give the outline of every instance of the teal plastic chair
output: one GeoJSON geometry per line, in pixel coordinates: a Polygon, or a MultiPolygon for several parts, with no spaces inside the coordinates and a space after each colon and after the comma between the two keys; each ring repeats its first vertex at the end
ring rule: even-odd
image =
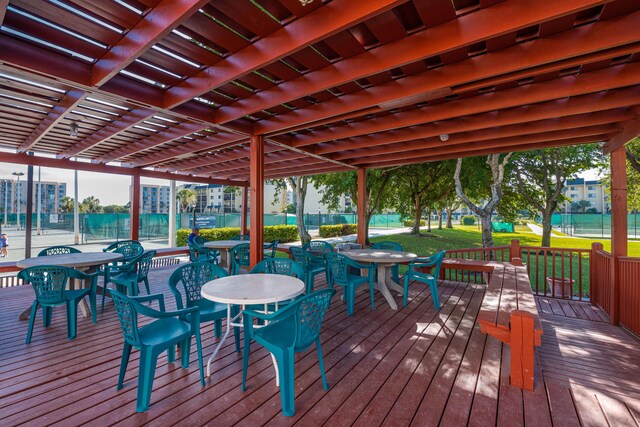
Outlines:
{"type": "Polygon", "coordinates": [[[115,284],[116,288],[119,292],[133,296],[137,296],[139,292],[138,282],[144,282],[147,294],[150,294],[148,278],[148,273],[152,260],[157,251],[147,251],[128,262],[117,266],[106,266],[102,300],[102,311],[104,311],[104,303],[109,283],[115,284]]]}
{"type": "Polygon", "coordinates": [[[230,240],[248,241],[250,238],[250,236],[245,234],[238,234],[240,235],[236,235],[230,238],[230,240]]]}
{"type": "MultiPolygon", "coordinates": [[[[315,241],[311,241],[302,246],[302,249],[310,253],[312,256],[310,259],[311,264],[315,267],[326,267],[326,261],[323,255],[327,253],[333,252],[333,247],[328,243],[324,241],[315,241]]],[[[329,282],[329,273],[328,269],[325,269],[327,282],[329,282]]]]}
{"type": "MultiPolygon", "coordinates": [[[[228,273],[221,267],[205,261],[186,264],[176,269],[171,275],[169,279],[169,288],[173,294],[176,300],[177,309],[196,307],[200,309],[200,318],[201,322],[214,321],[214,333],[215,337],[220,337],[222,333],[222,319],[227,318],[227,305],[219,303],[203,298],[201,294],[201,289],[204,284],[210,281],[223,277],[227,277],[228,273]],[[183,300],[183,293],[184,291],[184,303],[183,300]]],[[[240,343],[239,330],[236,326],[234,330],[236,351],[240,352],[240,343]]]]}
{"type": "Polygon", "coordinates": [[[193,243],[195,243],[197,245],[204,245],[208,240],[205,238],[201,236],[195,236],[193,239],[193,243]]]}
{"type": "Polygon", "coordinates": [[[230,274],[235,275],[239,274],[240,268],[244,267],[248,270],[250,263],[250,243],[243,243],[235,246],[229,251],[230,257],[230,274]]]}
{"type": "Polygon", "coordinates": [[[92,322],[96,324],[96,290],[98,273],[87,274],[68,267],[58,266],[37,266],[24,269],[18,273],[17,277],[32,285],[36,296],[31,308],[31,312],[26,340],[26,344],[30,344],[38,308],[42,307],[43,326],[48,327],[51,322],[53,306],[66,305],[67,325],[67,335],[70,340],[76,338],[77,326],[77,305],[85,296],[89,296],[92,322]],[[68,279],[91,280],[90,288],[74,290],[66,290],[68,279]]]}
{"type": "Polygon", "coordinates": [[[409,263],[408,269],[404,276],[404,287],[403,306],[407,305],[409,281],[418,281],[423,282],[429,285],[435,308],[439,310],[440,306],[439,297],[437,287],[437,281],[441,267],[446,251],[442,251],[427,258],[419,258],[409,263]],[[418,270],[424,268],[422,267],[431,268],[431,273],[425,273],[418,270]]]}
{"type": "Polygon", "coordinates": [[[64,254],[81,253],[81,251],[73,247],[67,246],[53,246],[42,250],[38,253],[38,257],[45,256],[64,254]]]}
{"type": "Polygon", "coordinates": [[[329,272],[329,285],[332,289],[336,284],[343,287],[344,298],[347,304],[347,313],[350,317],[354,312],[355,291],[357,287],[368,283],[369,287],[372,311],[375,309],[374,298],[374,284],[375,266],[372,264],[361,264],[342,254],[334,252],[329,252],[324,255],[327,262],[327,268],[329,272]],[[351,267],[361,270],[367,270],[367,276],[365,277],[350,273],[351,267]]]}
{"type": "Polygon", "coordinates": [[[264,256],[266,257],[275,258],[277,249],[279,242],[278,238],[272,242],[268,243],[264,243],[263,247],[264,249],[264,256]]]}
{"type": "Polygon", "coordinates": [[[136,408],[137,412],[145,412],[149,407],[158,356],[163,352],[167,350],[169,363],[173,363],[175,359],[175,346],[179,344],[181,351],[182,368],[188,368],[189,364],[191,338],[195,334],[201,385],[205,386],[204,377],[200,331],[200,316],[198,307],[193,307],[170,312],[166,312],[162,293],[140,297],[129,297],[117,291],[112,291],[112,295],[124,337],[124,343],[117,386],[117,390],[122,389],[125,375],[132,348],[140,349],[137,400],[136,408]],[[138,327],[138,315],[150,317],[156,319],[142,327],[138,327]],[[146,306],[141,303],[158,300],[160,311],[146,306]]]}
{"type": "MultiPolygon", "coordinates": [[[[396,242],[388,241],[384,241],[382,242],[378,242],[372,245],[371,249],[387,250],[404,251],[402,245],[396,242]]],[[[391,267],[392,278],[396,283],[400,284],[399,273],[399,266],[396,264],[391,267]]]]}
{"type": "Polygon", "coordinates": [[[214,264],[218,264],[219,251],[212,248],[208,248],[203,245],[194,243],[188,243],[189,251],[189,257],[191,262],[200,262],[205,261],[214,264]]]}
{"type": "Polygon", "coordinates": [[[301,298],[289,305],[271,314],[266,314],[251,310],[244,310],[243,317],[245,338],[242,379],[242,391],[246,391],[246,379],[250,354],[250,343],[252,338],[267,349],[273,356],[277,362],[282,408],[284,416],[293,416],[295,412],[294,399],[295,395],[294,384],[294,361],[295,353],[304,352],[315,343],[317,351],[321,376],[324,389],[328,391],[329,387],[326,379],[321,344],[319,336],[324,316],[329,307],[331,298],[336,291],[332,289],[323,289],[301,298]],[[267,323],[266,327],[254,328],[254,318],[267,323]]]}
{"type": "Polygon", "coordinates": [[[260,262],[253,267],[250,272],[252,274],[277,274],[290,276],[300,278],[298,279],[304,280],[305,274],[301,265],[296,261],[286,258],[268,258],[260,262]]]}
{"type": "Polygon", "coordinates": [[[140,242],[136,240],[122,240],[113,243],[108,246],[107,247],[102,249],[103,252],[112,252],[119,248],[123,246],[130,245],[137,245],[142,246],[140,242]]]}
{"type": "Polygon", "coordinates": [[[313,255],[309,252],[299,247],[290,247],[289,250],[294,260],[302,266],[305,275],[304,278],[306,293],[309,294],[313,291],[315,280],[315,276],[322,273],[326,273],[327,269],[324,262],[321,264],[312,262],[313,255]]]}

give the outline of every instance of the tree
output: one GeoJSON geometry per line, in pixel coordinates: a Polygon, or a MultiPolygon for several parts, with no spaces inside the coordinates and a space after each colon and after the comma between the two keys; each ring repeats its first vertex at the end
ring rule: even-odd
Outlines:
{"type": "MultiPolygon", "coordinates": [[[[532,207],[542,215],[543,234],[541,246],[550,247],[551,233],[551,217],[561,201],[566,200],[563,191],[567,179],[573,177],[578,173],[593,168],[602,164],[602,156],[600,147],[597,143],[573,146],[559,147],[518,153],[512,157],[519,193],[532,207]]],[[[591,203],[586,200],[580,200],[578,205],[584,213],[591,203]]]]}
{"type": "MultiPolygon", "coordinates": [[[[367,190],[365,194],[365,210],[364,214],[365,222],[365,245],[369,244],[368,234],[369,222],[373,214],[378,212],[385,208],[392,205],[392,193],[388,186],[396,168],[387,168],[385,169],[368,169],[366,172],[366,184],[367,190]]],[[[357,170],[347,172],[339,172],[314,176],[310,178],[315,187],[319,189],[322,195],[321,202],[326,205],[331,210],[337,210],[339,206],[339,202],[341,197],[346,194],[354,201],[358,200],[357,170]]]]}
{"type": "Polygon", "coordinates": [[[183,212],[187,213],[189,206],[195,206],[197,202],[197,193],[192,190],[184,188],[178,191],[176,195],[176,198],[180,203],[183,212]]]}
{"type": "Polygon", "coordinates": [[[74,199],[68,196],[66,196],[61,199],[60,200],[60,212],[63,213],[73,213],[74,211],[74,199]]]}
{"type": "Polygon", "coordinates": [[[282,192],[287,192],[287,186],[293,190],[295,194],[295,198],[294,203],[287,205],[285,211],[288,213],[296,213],[296,223],[298,230],[300,241],[304,244],[310,241],[311,237],[304,223],[304,209],[308,183],[308,176],[294,176],[283,179],[268,180],[268,182],[275,186],[274,200],[277,200],[282,192]]]}
{"type": "Polygon", "coordinates": [[[103,213],[114,213],[112,214],[128,213],[129,209],[125,206],[115,205],[108,205],[103,207],[103,213]]]}
{"type": "MultiPolygon", "coordinates": [[[[640,211],[640,137],[637,137],[627,144],[625,148],[627,160],[627,166],[626,170],[627,174],[627,205],[629,212],[640,211]]],[[[607,181],[610,182],[609,177],[607,173],[607,181]]]]}
{"type": "Polygon", "coordinates": [[[397,211],[406,217],[410,212],[413,219],[412,234],[416,235],[420,235],[420,223],[423,211],[435,204],[447,195],[447,181],[450,181],[450,176],[452,169],[453,162],[434,162],[408,165],[400,167],[394,174],[394,182],[393,186],[396,192],[397,211]]]}
{"type": "Polygon", "coordinates": [[[103,213],[103,208],[100,204],[100,200],[93,196],[91,196],[86,198],[81,202],[80,209],[82,212],[91,213],[103,213]]]}
{"type": "Polygon", "coordinates": [[[472,189],[467,186],[466,190],[476,194],[477,197],[485,197],[484,205],[474,203],[467,195],[462,185],[461,178],[462,166],[463,162],[462,157],[458,159],[454,175],[454,179],[456,186],[456,192],[458,196],[467,207],[481,219],[482,239],[482,243],[483,247],[490,247],[494,246],[492,238],[492,214],[503,195],[502,188],[505,172],[505,168],[508,163],[510,158],[513,153],[508,153],[501,159],[501,154],[492,154],[487,156],[484,162],[480,161],[481,158],[470,159],[467,163],[470,167],[465,168],[465,176],[474,178],[469,181],[475,183],[472,189]]]}

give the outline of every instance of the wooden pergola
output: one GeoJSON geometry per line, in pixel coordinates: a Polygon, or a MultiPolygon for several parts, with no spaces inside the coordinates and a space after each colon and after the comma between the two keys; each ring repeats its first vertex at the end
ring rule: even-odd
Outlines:
{"type": "MultiPolygon", "coordinates": [[[[489,0],[315,0],[305,5],[299,0],[121,0],[104,3],[86,0],[0,0],[0,149],[0,160],[5,162],[133,175],[132,233],[137,233],[139,177],[231,184],[250,189],[252,262],[262,259],[262,181],[294,175],[358,170],[360,193],[357,213],[363,215],[366,170],[371,168],[602,141],[612,160],[613,260],[626,255],[626,197],[624,144],[640,133],[640,3],[636,0],[565,0],[561,1],[489,0]],[[70,128],[77,126],[77,137],[70,137],[70,128]]],[[[364,238],[364,221],[360,217],[359,240],[364,238]]],[[[617,268],[612,268],[612,283],[616,283],[617,268]]]]}

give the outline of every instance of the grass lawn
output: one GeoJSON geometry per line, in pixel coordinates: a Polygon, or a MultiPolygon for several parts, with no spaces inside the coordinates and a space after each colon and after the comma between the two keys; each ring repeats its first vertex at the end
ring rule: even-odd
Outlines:
{"type": "MultiPolygon", "coordinates": [[[[552,293],[548,286],[547,277],[570,277],[574,280],[573,291],[574,295],[579,294],[580,282],[584,296],[589,296],[589,261],[588,256],[579,256],[575,253],[570,258],[568,253],[564,258],[558,254],[554,256],[544,253],[534,252],[530,254],[523,252],[522,257],[524,262],[529,264],[530,279],[533,288],[538,290],[542,295],[546,287],[548,295],[552,293]]],[[[376,237],[371,239],[372,242],[387,241],[393,241],[401,244],[406,251],[417,253],[422,256],[427,256],[441,250],[446,250],[481,247],[481,230],[476,226],[456,226],[455,228],[439,230],[433,228],[431,232],[423,231],[420,237],[407,234],[399,234],[376,237]]],[[[516,226],[515,233],[493,233],[493,237],[495,246],[509,246],[512,239],[519,239],[521,246],[540,246],[542,237],[535,234],[526,226],[516,226]]],[[[566,237],[553,233],[551,240],[551,248],[590,249],[593,242],[601,242],[606,250],[610,250],[610,240],[589,238],[566,237]]],[[[629,256],[640,256],[640,241],[629,241],[629,256]]],[[[407,270],[405,266],[401,266],[401,271],[407,270]]]]}

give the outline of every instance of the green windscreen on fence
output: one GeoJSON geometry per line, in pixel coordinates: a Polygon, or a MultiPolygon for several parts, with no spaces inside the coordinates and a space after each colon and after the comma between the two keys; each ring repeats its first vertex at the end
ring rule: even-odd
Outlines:
{"type": "Polygon", "coordinates": [[[515,228],[513,223],[497,222],[492,222],[492,230],[495,232],[506,232],[511,233],[515,232],[515,228]]]}

